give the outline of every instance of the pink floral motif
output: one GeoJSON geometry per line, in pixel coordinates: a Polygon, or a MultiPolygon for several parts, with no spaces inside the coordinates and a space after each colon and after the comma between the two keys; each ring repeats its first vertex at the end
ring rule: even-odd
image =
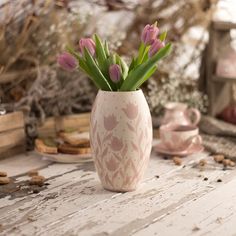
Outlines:
{"type": "Polygon", "coordinates": [[[111,131],[112,130],[117,126],[118,122],[115,116],[113,115],[108,115],[110,116],[105,116],[104,119],[104,126],[107,131],[111,131]]]}
{"type": "Polygon", "coordinates": [[[129,103],[125,106],[127,107],[122,109],[128,118],[132,120],[136,118],[138,114],[138,105],[136,105],[132,103],[129,103]]]}
{"type": "Polygon", "coordinates": [[[119,167],[119,163],[114,159],[116,158],[112,158],[108,161],[106,161],[106,165],[108,170],[111,171],[117,171],[115,170],[119,167]]]}
{"type": "Polygon", "coordinates": [[[122,140],[117,138],[118,137],[113,137],[111,141],[111,145],[110,143],[111,147],[111,149],[114,151],[119,151],[123,148],[123,144],[122,140]]]}

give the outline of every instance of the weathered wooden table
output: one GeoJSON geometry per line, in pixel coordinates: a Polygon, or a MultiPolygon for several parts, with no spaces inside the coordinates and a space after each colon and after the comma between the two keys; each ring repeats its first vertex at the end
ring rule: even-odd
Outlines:
{"type": "Polygon", "coordinates": [[[153,153],[143,182],[137,191],[125,193],[116,193],[107,191],[102,188],[94,169],[93,163],[75,164],[57,164],[41,160],[34,152],[0,161],[0,169],[7,171],[9,175],[14,177],[15,183],[8,186],[8,190],[4,187],[0,187],[0,235],[78,235],[115,235],[120,236],[129,235],[142,236],[159,235],[163,236],[206,235],[223,236],[236,235],[236,169],[222,170],[222,165],[217,164],[205,153],[184,158],[181,166],[177,166],[170,160],[166,160],[153,153]],[[28,170],[38,168],[41,175],[45,176],[47,185],[40,188],[40,192],[29,189],[27,182],[29,177],[25,174],[28,170]],[[199,169],[196,164],[204,157],[208,162],[206,166],[199,169]]]}

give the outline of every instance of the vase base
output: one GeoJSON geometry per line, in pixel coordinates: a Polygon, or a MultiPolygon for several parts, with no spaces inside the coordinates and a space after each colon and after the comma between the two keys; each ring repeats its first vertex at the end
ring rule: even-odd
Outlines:
{"type": "Polygon", "coordinates": [[[122,189],[118,189],[106,187],[103,186],[104,189],[112,192],[122,193],[135,191],[137,188],[138,187],[124,189],[120,188],[122,189]]]}

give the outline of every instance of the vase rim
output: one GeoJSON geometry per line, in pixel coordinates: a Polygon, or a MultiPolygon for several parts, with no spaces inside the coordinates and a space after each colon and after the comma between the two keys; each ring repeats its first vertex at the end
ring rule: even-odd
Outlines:
{"type": "Polygon", "coordinates": [[[142,89],[140,89],[133,91],[107,91],[99,89],[99,92],[111,94],[115,93],[113,94],[126,94],[137,93],[142,92],[142,89]]]}

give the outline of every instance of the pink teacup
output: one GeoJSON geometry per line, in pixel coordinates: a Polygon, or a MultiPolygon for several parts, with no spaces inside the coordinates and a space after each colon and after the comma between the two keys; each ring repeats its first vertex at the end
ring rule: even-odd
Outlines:
{"type": "Polygon", "coordinates": [[[196,126],[190,125],[177,125],[167,124],[169,125],[164,125],[160,127],[160,138],[162,142],[163,145],[168,149],[172,151],[181,151],[185,150],[189,148],[193,145],[200,145],[202,144],[202,140],[200,135],[199,134],[199,130],[196,126]]]}

